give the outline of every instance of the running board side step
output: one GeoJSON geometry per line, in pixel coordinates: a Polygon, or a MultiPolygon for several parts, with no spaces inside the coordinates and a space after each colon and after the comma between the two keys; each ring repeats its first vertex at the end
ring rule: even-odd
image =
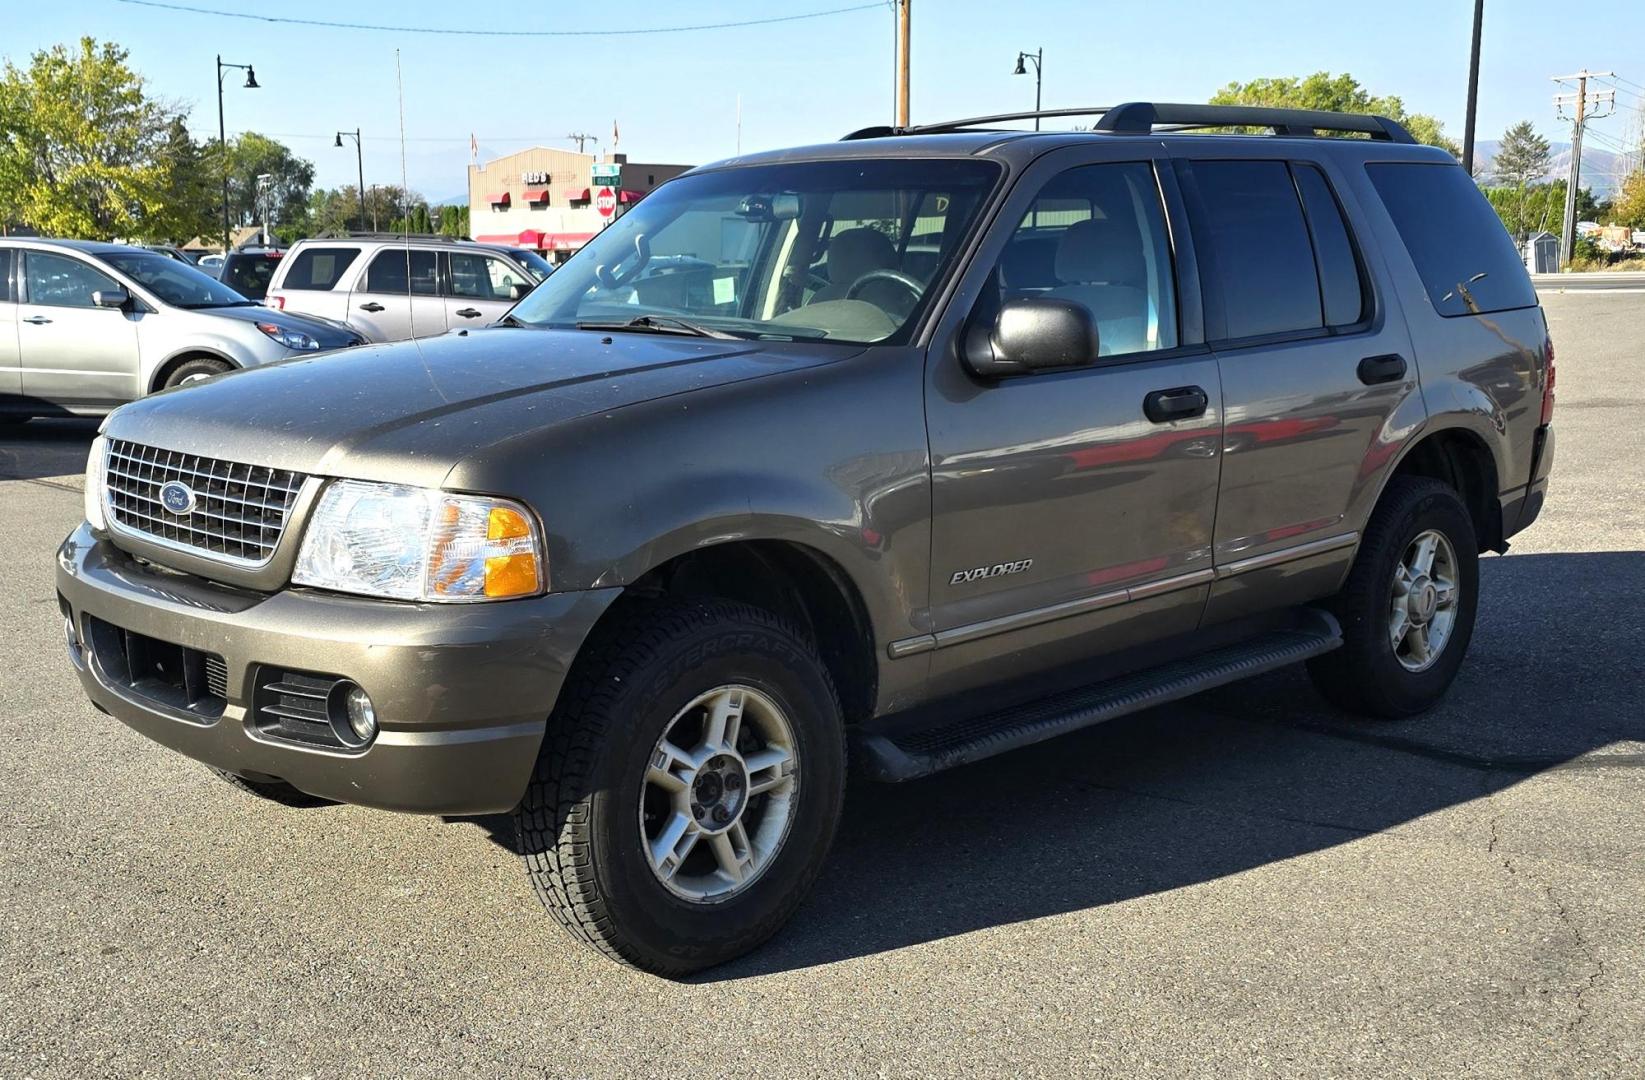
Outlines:
{"type": "Polygon", "coordinates": [[[1009,709],[911,731],[886,732],[860,728],[855,737],[856,765],[871,779],[888,782],[907,781],[986,758],[1321,655],[1342,645],[1341,628],[1332,615],[1312,609],[1302,627],[1269,631],[1242,642],[1103,682],[1070,690],[1009,709]]]}

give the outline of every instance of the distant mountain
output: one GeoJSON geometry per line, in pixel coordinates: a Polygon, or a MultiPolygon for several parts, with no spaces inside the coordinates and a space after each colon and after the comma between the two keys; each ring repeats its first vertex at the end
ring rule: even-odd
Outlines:
{"type": "MultiPolygon", "coordinates": [[[[1624,162],[1620,156],[1590,144],[1584,147],[1582,171],[1579,180],[1579,186],[1587,189],[1599,200],[1604,200],[1614,193],[1620,185],[1624,162]]],[[[1570,143],[1550,143],[1552,158],[1546,180],[1564,179],[1568,174],[1570,159],[1570,143]]],[[[1500,145],[1500,140],[1483,140],[1476,143],[1476,167],[1484,177],[1490,176],[1490,164],[1500,145]]]]}

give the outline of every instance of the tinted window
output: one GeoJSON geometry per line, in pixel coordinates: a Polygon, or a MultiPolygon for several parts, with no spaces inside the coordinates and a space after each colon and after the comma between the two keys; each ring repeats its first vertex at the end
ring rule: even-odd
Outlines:
{"type": "Polygon", "coordinates": [[[449,254],[449,295],[454,297],[503,301],[513,301],[515,286],[527,291],[536,281],[500,258],[475,253],[454,251],[449,254]]]}
{"type": "Polygon", "coordinates": [[[436,265],[438,256],[434,251],[422,250],[385,249],[374,258],[368,269],[365,288],[365,292],[404,295],[408,294],[433,296],[438,294],[436,265]]]}
{"type": "Polygon", "coordinates": [[[1192,215],[1196,241],[1208,255],[1208,261],[1225,304],[1226,338],[1237,338],[1319,328],[1323,325],[1319,288],[1311,239],[1287,164],[1277,161],[1195,161],[1192,166],[1201,205],[1192,215]]]}
{"type": "Polygon", "coordinates": [[[101,290],[111,290],[119,287],[114,280],[76,259],[37,251],[29,251],[24,260],[26,273],[28,301],[32,304],[51,306],[93,308],[92,293],[101,290]]]}
{"type": "Polygon", "coordinates": [[[12,269],[14,258],[12,249],[6,248],[0,248],[0,302],[9,301],[13,299],[11,284],[12,269]]]}
{"type": "Polygon", "coordinates": [[[280,256],[232,254],[226,259],[220,277],[221,281],[240,294],[251,299],[260,300],[266,296],[276,265],[280,260],[280,256]]]}
{"type": "Polygon", "coordinates": [[[1365,308],[1359,263],[1341,210],[1324,176],[1314,165],[1295,164],[1292,171],[1306,211],[1313,240],[1319,277],[1325,324],[1329,326],[1343,326],[1360,322],[1365,308]]]}
{"type": "Polygon", "coordinates": [[[337,283],[343,272],[355,259],[360,252],[356,248],[329,248],[311,247],[304,249],[289,257],[290,264],[281,285],[281,289],[323,291],[331,289],[337,283]]]}
{"type": "Polygon", "coordinates": [[[1161,204],[1151,167],[1144,163],[1090,165],[1069,170],[1049,180],[1018,224],[996,268],[1003,297],[1046,296],[1072,300],[1088,308],[1097,324],[1100,355],[1126,354],[1175,347],[1177,324],[1170,254],[1161,204]]]}
{"type": "Polygon", "coordinates": [[[1456,164],[1372,163],[1366,169],[1389,213],[1438,313],[1448,317],[1536,305],[1536,294],[1515,246],[1499,219],[1468,176],[1456,164]]]}

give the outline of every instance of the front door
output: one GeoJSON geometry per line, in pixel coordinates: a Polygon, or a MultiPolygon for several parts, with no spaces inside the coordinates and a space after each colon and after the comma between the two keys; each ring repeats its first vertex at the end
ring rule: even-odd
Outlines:
{"type": "Polygon", "coordinates": [[[393,247],[380,250],[359,277],[349,300],[348,322],[374,343],[443,334],[447,327],[444,301],[440,295],[437,251],[427,249],[393,247]]]}
{"type": "Polygon", "coordinates": [[[123,288],[114,279],[78,257],[23,248],[22,300],[17,309],[17,334],[22,394],[64,407],[101,407],[130,401],[138,396],[139,354],[136,317],[124,310],[98,307],[93,302],[93,293],[123,288]]]}
{"type": "Polygon", "coordinates": [[[1281,143],[1259,155],[1255,149],[1179,162],[1177,171],[1190,217],[1205,290],[1206,332],[1218,359],[1226,414],[1215,544],[1218,580],[1207,608],[1207,623],[1313,599],[1334,592],[1355,551],[1359,531],[1391,457],[1422,413],[1415,362],[1400,314],[1378,303],[1380,270],[1361,256],[1350,207],[1319,163],[1286,160],[1281,143]]]}
{"type": "Polygon", "coordinates": [[[476,327],[489,325],[509,310],[517,299],[525,295],[535,283],[520,270],[502,258],[478,252],[453,251],[444,256],[448,263],[447,284],[445,304],[446,324],[449,328],[476,327]]]}
{"type": "Polygon", "coordinates": [[[1198,340],[1197,290],[1190,287],[1185,308],[1164,198],[1176,199],[1164,158],[1131,146],[1083,148],[1047,156],[1019,182],[955,303],[967,306],[958,321],[948,312],[928,360],[927,414],[933,478],[932,599],[933,690],[943,694],[995,682],[1195,628],[1210,580],[1222,411],[1215,359],[1198,340]],[[969,374],[958,354],[968,328],[990,320],[1000,302],[1020,295],[1072,299],[1091,311],[1099,332],[1099,360],[1092,366],[986,381],[969,374]],[[1201,407],[1174,410],[1197,394],[1201,407]]]}

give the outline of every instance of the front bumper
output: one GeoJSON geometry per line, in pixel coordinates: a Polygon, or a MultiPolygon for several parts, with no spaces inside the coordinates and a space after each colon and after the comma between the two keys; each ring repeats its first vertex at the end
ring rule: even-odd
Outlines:
{"type": "Polygon", "coordinates": [[[140,563],[83,524],[61,545],[56,585],[74,629],[69,654],[91,702],[147,737],[209,765],[255,779],[279,779],[315,797],[401,811],[450,814],[500,813],[517,805],[534,767],[548,717],[573,659],[592,626],[620,591],[611,589],[469,605],[397,603],[299,590],[262,593],[226,587],[140,563]],[[333,750],[272,739],[254,723],[251,704],[259,672],[276,668],[332,674],[355,681],[371,695],[382,730],[364,751],[333,750]],[[139,691],[99,658],[95,620],[124,631],[223,658],[228,691],[218,716],[199,716],[139,691]]]}

